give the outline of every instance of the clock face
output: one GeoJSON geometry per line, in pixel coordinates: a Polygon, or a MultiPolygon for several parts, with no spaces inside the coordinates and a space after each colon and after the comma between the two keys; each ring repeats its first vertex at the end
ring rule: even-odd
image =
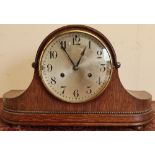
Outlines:
{"type": "Polygon", "coordinates": [[[109,51],[105,44],[98,38],[94,35],[90,33],[84,31],[76,30],[72,30],[61,33],[54,37],[47,43],[42,52],[39,62],[39,73],[41,78],[44,85],[51,94],[63,101],[73,103],[80,103],[88,101],[93,99],[102,93],[105,89],[109,82],[112,75],[112,70],[113,68],[111,56],[109,51]]]}

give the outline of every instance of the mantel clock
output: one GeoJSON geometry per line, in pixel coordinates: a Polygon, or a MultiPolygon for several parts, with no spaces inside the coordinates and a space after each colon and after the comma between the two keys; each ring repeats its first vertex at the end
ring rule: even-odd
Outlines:
{"type": "Polygon", "coordinates": [[[141,127],[151,121],[153,116],[151,105],[151,96],[149,93],[142,91],[130,91],[125,89],[121,83],[118,74],[118,69],[121,65],[117,61],[114,49],[108,39],[98,31],[87,26],[81,25],[70,25],[59,28],[47,36],[40,45],[37,52],[35,61],[32,65],[34,69],[34,76],[32,82],[27,90],[24,91],[16,90],[4,94],[3,110],[2,115],[3,120],[9,123],[25,125],[67,126],[128,126],[141,127]]]}

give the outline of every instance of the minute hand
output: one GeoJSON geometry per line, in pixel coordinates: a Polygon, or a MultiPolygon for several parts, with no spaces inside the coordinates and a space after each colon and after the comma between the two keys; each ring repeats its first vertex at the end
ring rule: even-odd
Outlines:
{"type": "Polygon", "coordinates": [[[61,47],[68,57],[71,62],[74,68],[75,65],[71,58],[70,57],[65,48],[61,47]]]}
{"type": "Polygon", "coordinates": [[[76,65],[74,66],[77,67],[78,67],[81,61],[81,60],[85,53],[86,49],[86,46],[81,53],[81,55],[76,65]]]}

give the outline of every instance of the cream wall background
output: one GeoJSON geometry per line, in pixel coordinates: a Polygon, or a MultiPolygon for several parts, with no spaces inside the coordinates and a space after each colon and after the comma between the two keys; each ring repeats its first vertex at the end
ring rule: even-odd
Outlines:
{"type": "MultiPolygon", "coordinates": [[[[93,27],[100,31],[109,39],[113,46],[116,52],[118,61],[121,62],[122,65],[119,71],[120,78],[125,88],[137,90],[146,90],[152,94],[154,101],[155,99],[155,25],[87,25],[93,27]]],[[[49,33],[64,25],[0,25],[0,98],[7,91],[11,89],[26,89],[30,85],[33,75],[33,70],[31,65],[35,58],[35,55],[39,46],[42,41],[49,33]]]]}

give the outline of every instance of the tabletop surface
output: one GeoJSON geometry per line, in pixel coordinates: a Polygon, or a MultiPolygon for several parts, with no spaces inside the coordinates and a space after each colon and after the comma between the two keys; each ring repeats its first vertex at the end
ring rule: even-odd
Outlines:
{"type": "MultiPolygon", "coordinates": [[[[136,129],[129,127],[70,127],[72,126],[68,127],[38,127],[27,126],[13,125],[7,124],[2,121],[0,117],[0,132],[1,131],[133,131],[136,129]]],[[[144,131],[155,131],[155,115],[154,118],[152,122],[146,126],[144,127],[144,131]]],[[[0,116],[1,116],[2,103],[2,99],[0,97],[0,116]]],[[[155,114],[155,100],[152,105],[152,106],[155,114]]]]}

